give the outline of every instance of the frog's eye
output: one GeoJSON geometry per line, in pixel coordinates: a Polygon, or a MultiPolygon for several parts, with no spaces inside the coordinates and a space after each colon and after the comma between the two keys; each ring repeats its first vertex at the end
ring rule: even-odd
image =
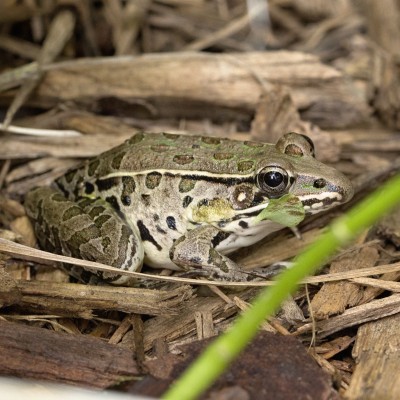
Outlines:
{"type": "Polygon", "coordinates": [[[257,174],[256,179],[257,185],[261,190],[265,192],[271,197],[279,197],[286,193],[289,187],[289,176],[287,171],[277,166],[270,166],[263,169],[257,174]]]}

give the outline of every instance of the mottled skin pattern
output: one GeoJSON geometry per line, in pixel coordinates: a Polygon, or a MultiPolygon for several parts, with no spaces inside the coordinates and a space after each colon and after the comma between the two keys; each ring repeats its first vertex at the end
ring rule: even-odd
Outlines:
{"type": "MultiPolygon", "coordinates": [[[[143,262],[155,268],[192,269],[218,279],[247,279],[248,275],[240,271],[239,267],[225,255],[241,247],[255,243],[270,233],[290,224],[271,222],[285,220],[287,214],[298,212],[287,201],[275,202],[285,195],[307,213],[316,213],[347,201],[352,195],[352,185],[341,173],[315,160],[312,142],[306,137],[293,133],[283,136],[276,145],[197,136],[175,135],[167,133],[138,133],[123,144],[84,163],[57,180],[51,188],[37,188],[27,194],[25,204],[28,215],[32,221],[41,246],[51,251],[90,260],[95,260],[125,270],[139,271],[143,262]],[[261,220],[256,217],[267,207],[271,200],[275,201],[273,214],[281,217],[261,220]]],[[[120,275],[104,275],[100,273],[99,277],[115,284],[130,284],[129,279],[120,275]]],[[[87,281],[90,275],[71,272],[87,281]]]]}

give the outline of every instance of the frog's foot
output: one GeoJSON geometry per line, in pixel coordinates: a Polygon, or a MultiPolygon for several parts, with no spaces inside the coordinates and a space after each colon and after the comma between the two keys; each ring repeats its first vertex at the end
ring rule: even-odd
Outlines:
{"type": "MultiPolygon", "coordinates": [[[[140,270],[144,255],[143,247],[138,237],[107,203],[99,199],[82,198],[77,202],[70,201],[57,190],[47,187],[43,187],[32,190],[28,193],[25,200],[25,204],[28,216],[32,220],[36,236],[39,240],[41,247],[56,253],[68,255],[86,260],[95,261],[121,269],[133,271],[140,270]]],[[[97,276],[108,282],[119,285],[132,283],[131,277],[106,272],[96,272],[97,276]]],[[[84,282],[92,282],[94,273],[71,266],[65,266],[69,274],[84,282]]]]}
{"type": "Polygon", "coordinates": [[[176,241],[170,251],[170,257],[173,262],[185,270],[198,271],[198,275],[205,275],[212,279],[228,281],[245,281],[249,280],[249,274],[241,271],[239,266],[229,258],[221,254],[214,248],[222,239],[225,233],[212,226],[202,226],[188,232],[176,241]]]}

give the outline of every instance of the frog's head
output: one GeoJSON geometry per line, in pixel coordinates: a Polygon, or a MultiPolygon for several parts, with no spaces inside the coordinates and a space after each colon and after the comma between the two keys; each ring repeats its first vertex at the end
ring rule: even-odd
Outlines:
{"type": "Polygon", "coordinates": [[[264,225],[260,222],[272,221],[284,226],[294,226],[303,220],[306,214],[315,214],[348,201],[353,196],[353,188],[351,182],[339,171],[320,162],[314,158],[314,147],[312,142],[308,137],[295,133],[288,133],[281,138],[275,146],[261,147],[259,152],[252,155],[254,161],[254,167],[251,174],[244,175],[233,184],[229,185],[227,196],[223,198],[219,197],[209,201],[203,206],[198,207],[194,213],[194,220],[201,221],[206,221],[217,225],[223,229],[236,231],[242,227],[248,228],[257,225],[264,225]]]}
{"type": "Polygon", "coordinates": [[[349,179],[337,170],[320,162],[315,159],[313,142],[306,136],[291,132],[282,137],[275,146],[275,151],[265,160],[260,161],[256,172],[255,181],[261,195],[265,195],[270,199],[293,198],[293,195],[302,205],[306,214],[314,214],[346,202],[353,196],[353,187],[349,179]]]}

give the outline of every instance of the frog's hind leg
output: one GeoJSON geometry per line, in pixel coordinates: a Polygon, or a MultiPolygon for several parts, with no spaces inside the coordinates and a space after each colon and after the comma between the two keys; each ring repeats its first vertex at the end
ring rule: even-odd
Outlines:
{"type": "MultiPolygon", "coordinates": [[[[132,230],[105,201],[98,199],[83,198],[75,202],[68,200],[62,193],[55,189],[47,187],[33,189],[26,195],[25,206],[28,216],[33,222],[36,235],[42,248],[57,253],[92,261],[95,261],[124,270],[137,271],[141,268],[144,256],[144,250],[137,233],[132,230]]],[[[108,282],[119,285],[127,285],[133,282],[132,277],[99,271],[94,274],[108,282]]],[[[69,266],[68,272],[80,280],[91,281],[94,273],[89,273],[77,267],[69,266]]]]}

